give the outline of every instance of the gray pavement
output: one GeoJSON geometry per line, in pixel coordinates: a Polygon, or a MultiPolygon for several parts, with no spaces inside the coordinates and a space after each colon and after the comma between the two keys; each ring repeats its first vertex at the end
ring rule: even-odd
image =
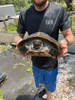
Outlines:
{"type": "MultiPolygon", "coordinates": [[[[3,94],[5,99],[8,100],[34,100],[34,97],[37,90],[35,87],[34,79],[33,77],[33,73],[29,71],[28,72],[28,68],[31,68],[31,61],[29,56],[25,57],[23,57],[17,54],[14,48],[12,49],[10,45],[10,49],[8,49],[4,50],[1,54],[0,52],[0,72],[5,72],[7,75],[8,76],[6,80],[3,84],[0,85],[0,90],[2,90],[2,94],[3,94]]],[[[59,59],[59,65],[64,66],[62,65],[65,64],[67,64],[68,67],[67,68],[70,67],[72,68],[67,70],[70,70],[75,76],[75,67],[74,69],[75,61],[75,55],[73,54],[68,54],[63,57],[64,58],[59,59]]],[[[59,66],[59,70],[61,69],[63,72],[63,68],[62,70],[60,66],[59,66]]],[[[75,83],[75,79],[73,79],[74,81],[75,83]]],[[[41,100],[43,99],[38,99],[41,100]]],[[[36,100],[38,100],[37,98],[36,100]]],[[[65,66],[66,67],[66,65],[65,66]]]]}
{"type": "Polygon", "coordinates": [[[33,100],[35,92],[36,92],[35,83],[34,85],[34,80],[32,72],[29,71],[28,73],[27,69],[31,67],[31,64],[30,57],[22,57],[16,54],[12,51],[13,52],[10,52],[6,50],[7,51],[2,52],[0,55],[0,70],[1,72],[5,72],[7,75],[8,76],[5,82],[1,85],[0,86],[0,90],[2,90],[2,94],[3,94],[5,99],[8,100],[33,100]]]}

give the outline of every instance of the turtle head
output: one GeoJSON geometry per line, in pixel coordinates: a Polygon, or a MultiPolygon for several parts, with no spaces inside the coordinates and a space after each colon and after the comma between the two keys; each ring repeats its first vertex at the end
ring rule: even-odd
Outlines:
{"type": "Polygon", "coordinates": [[[35,39],[33,42],[33,48],[36,49],[40,49],[41,48],[43,44],[42,40],[38,39],[35,39]]]}

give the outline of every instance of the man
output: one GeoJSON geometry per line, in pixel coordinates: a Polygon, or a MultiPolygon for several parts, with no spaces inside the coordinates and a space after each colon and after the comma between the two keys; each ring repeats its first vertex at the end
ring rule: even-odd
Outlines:
{"type": "MultiPolygon", "coordinates": [[[[39,32],[43,32],[51,36],[55,39],[58,40],[59,29],[61,30],[63,35],[64,35],[64,40],[63,38],[60,42],[60,44],[63,48],[63,49],[62,53],[57,57],[59,58],[65,54],[67,53],[67,46],[73,43],[74,39],[74,37],[71,31],[71,30],[68,20],[68,16],[65,10],[62,6],[51,3],[50,4],[48,0],[32,0],[33,4],[32,6],[25,8],[21,11],[18,24],[17,30],[17,34],[15,38],[15,41],[16,45],[23,39],[24,35],[25,32],[28,31],[28,34],[31,35],[31,34],[39,31],[39,32]]],[[[51,93],[55,91],[56,87],[56,80],[58,72],[58,62],[57,60],[50,57],[32,57],[32,61],[33,65],[32,64],[34,78],[35,80],[36,87],[40,86],[38,85],[40,84],[45,87],[47,95],[47,96],[46,100],[51,100],[51,93]]],[[[19,53],[23,56],[24,56],[18,49],[17,49],[19,53]]]]}

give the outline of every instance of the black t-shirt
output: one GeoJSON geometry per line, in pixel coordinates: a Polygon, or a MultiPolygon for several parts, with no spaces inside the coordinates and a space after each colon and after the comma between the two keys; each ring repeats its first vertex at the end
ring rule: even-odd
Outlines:
{"type": "MultiPolygon", "coordinates": [[[[35,5],[33,5],[29,7],[24,8],[20,13],[18,24],[17,31],[18,33],[25,34],[25,33],[27,30],[29,35],[30,35],[36,32],[43,32],[51,36],[55,39],[58,40],[59,30],[60,29],[62,31],[67,29],[70,28],[70,25],[68,21],[68,16],[66,10],[62,6],[54,4],[55,3],[49,3],[46,9],[42,11],[38,12],[40,11],[36,11],[35,7],[33,6],[35,5]]],[[[35,66],[40,68],[43,69],[53,69],[57,67],[58,67],[58,63],[57,59],[54,59],[50,57],[38,57],[32,56],[32,62],[35,66]]]]}

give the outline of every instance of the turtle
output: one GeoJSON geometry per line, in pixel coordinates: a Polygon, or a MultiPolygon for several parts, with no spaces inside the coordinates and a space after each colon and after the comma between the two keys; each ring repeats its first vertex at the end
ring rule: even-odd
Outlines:
{"type": "Polygon", "coordinates": [[[62,48],[58,41],[53,38],[46,33],[42,32],[38,32],[34,33],[24,38],[17,46],[21,53],[25,55],[38,56],[49,56],[47,57],[57,58],[57,56],[61,54],[62,50],[62,48]]]}

